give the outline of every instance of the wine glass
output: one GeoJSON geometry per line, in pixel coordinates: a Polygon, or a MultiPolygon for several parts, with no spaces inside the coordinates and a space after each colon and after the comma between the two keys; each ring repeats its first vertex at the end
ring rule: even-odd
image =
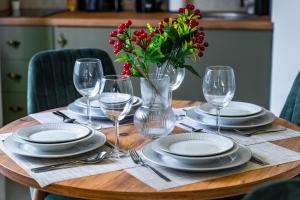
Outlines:
{"type": "Polygon", "coordinates": [[[95,96],[99,93],[101,84],[101,81],[103,77],[103,72],[102,65],[100,60],[95,58],[81,58],[76,60],[74,70],[73,76],[73,80],[75,87],[79,93],[87,99],[87,107],[88,125],[91,127],[95,128],[99,128],[100,127],[96,125],[98,124],[93,123],[91,117],[91,113],[90,98],[95,96]]]}
{"type": "Polygon", "coordinates": [[[107,75],[109,76],[104,76],[101,90],[101,94],[99,99],[101,108],[105,115],[110,119],[115,122],[115,147],[112,153],[112,156],[118,158],[122,156],[127,156],[129,152],[120,151],[119,146],[119,121],[125,118],[129,112],[132,106],[133,100],[133,90],[131,81],[130,77],[115,75],[107,75]]]}
{"type": "Polygon", "coordinates": [[[206,68],[205,76],[203,82],[203,93],[205,98],[209,104],[216,108],[216,113],[217,115],[216,120],[217,134],[220,134],[220,110],[224,107],[228,105],[232,99],[234,95],[236,86],[235,83],[235,77],[234,72],[232,68],[228,66],[211,66],[206,68]]]}

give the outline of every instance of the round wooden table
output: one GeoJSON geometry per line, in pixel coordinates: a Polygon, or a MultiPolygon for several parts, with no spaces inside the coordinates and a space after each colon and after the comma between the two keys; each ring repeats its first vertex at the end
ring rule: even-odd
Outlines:
{"type": "MultiPolygon", "coordinates": [[[[157,191],[122,170],[113,172],[63,181],[52,184],[44,188],[39,188],[38,184],[23,170],[13,161],[0,150],[0,173],[14,181],[24,185],[33,187],[47,192],[86,199],[125,200],[151,200],[155,199],[172,200],[186,199],[190,200],[195,199],[211,199],[232,196],[246,193],[254,187],[264,182],[276,179],[286,179],[296,176],[300,171],[300,161],[293,162],[251,171],[216,179],[165,190],[161,191],[157,191]]],[[[121,132],[129,134],[123,134],[120,139],[122,148],[138,148],[147,142],[136,130],[133,125],[126,125],[119,128],[121,132]]],[[[25,117],[11,123],[0,129],[0,133],[4,133],[11,132],[17,129],[37,124],[39,123],[30,117],[25,117]]],[[[300,137],[273,142],[276,144],[298,152],[300,152],[300,137]]],[[[201,104],[199,102],[181,101],[174,101],[174,107],[181,107],[201,104]]],[[[296,126],[278,118],[274,123],[280,124],[289,128],[300,131],[300,127],[296,126]]],[[[107,135],[109,140],[113,141],[114,137],[113,128],[101,130],[107,135]]],[[[174,131],[179,133],[185,131],[177,127],[174,131]]]]}

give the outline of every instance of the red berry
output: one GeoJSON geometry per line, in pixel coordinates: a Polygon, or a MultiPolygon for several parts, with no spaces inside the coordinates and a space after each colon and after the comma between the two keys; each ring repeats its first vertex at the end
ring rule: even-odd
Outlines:
{"type": "Polygon", "coordinates": [[[205,36],[205,32],[200,32],[200,35],[205,36]]]}
{"type": "Polygon", "coordinates": [[[150,38],[148,38],[146,39],[147,43],[150,43],[152,39],[150,38]]]}
{"type": "Polygon", "coordinates": [[[168,23],[169,22],[169,18],[164,18],[164,22],[168,23]]]}
{"type": "Polygon", "coordinates": [[[142,28],[140,31],[140,34],[146,33],[145,32],[142,28]]]}
{"type": "Polygon", "coordinates": [[[114,40],[110,39],[109,42],[109,44],[113,45],[115,42],[114,40]]]}
{"type": "Polygon", "coordinates": [[[144,39],[143,35],[141,35],[137,38],[139,38],[139,40],[143,40],[144,39]]]}
{"type": "Polygon", "coordinates": [[[124,30],[119,28],[118,31],[118,33],[123,34],[124,32],[124,30]]]}
{"type": "Polygon", "coordinates": [[[147,37],[147,33],[146,32],[142,34],[142,37],[145,38],[147,37]]]}
{"type": "Polygon", "coordinates": [[[204,56],[203,52],[199,51],[198,55],[199,57],[203,57],[204,56]]]}
{"type": "Polygon", "coordinates": [[[110,34],[111,37],[116,37],[117,35],[117,31],[112,31],[110,34]]]}
{"type": "Polygon", "coordinates": [[[147,48],[147,44],[144,44],[143,43],[142,48],[146,49],[144,48],[147,48]]]}
{"type": "Polygon", "coordinates": [[[204,42],[203,46],[204,45],[206,47],[210,46],[209,45],[208,42],[204,42]]]}
{"type": "Polygon", "coordinates": [[[184,13],[185,12],[185,8],[180,8],[179,11],[179,13],[184,13]]]}
{"type": "Polygon", "coordinates": [[[188,24],[189,24],[190,20],[189,19],[185,19],[185,23],[188,24]]]}
{"type": "Polygon", "coordinates": [[[119,50],[113,50],[115,51],[112,53],[117,54],[119,53],[119,50]]]}
{"type": "Polygon", "coordinates": [[[188,9],[190,9],[191,4],[187,4],[186,7],[188,9]]]}
{"type": "Polygon", "coordinates": [[[133,21],[129,20],[128,19],[127,24],[129,24],[130,27],[132,24],[132,22],[133,21]]]}
{"type": "Polygon", "coordinates": [[[195,48],[199,49],[200,48],[200,44],[198,43],[197,43],[193,46],[195,46],[195,48]]]}
{"type": "Polygon", "coordinates": [[[199,16],[201,12],[199,11],[201,10],[197,9],[194,11],[194,15],[198,15],[199,16]]]}
{"type": "Polygon", "coordinates": [[[191,11],[195,9],[195,6],[194,5],[190,5],[190,9],[191,11]]]}
{"type": "Polygon", "coordinates": [[[200,49],[201,51],[205,51],[205,47],[203,46],[201,46],[200,49]]]}
{"type": "Polygon", "coordinates": [[[136,44],[139,45],[140,45],[141,41],[139,40],[137,40],[136,44]]]}
{"type": "Polygon", "coordinates": [[[131,71],[129,70],[125,70],[125,74],[129,76],[131,75],[131,71]]]}
{"type": "Polygon", "coordinates": [[[127,23],[125,23],[125,28],[129,28],[131,26],[127,23]]]}
{"type": "Polygon", "coordinates": [[[118,27],[118,29],[124,29],[125,28],[125,24],[123,23],[121,23],[118,27]]]}
{"type": "Polygon", "coordinates": [[[139,30],[135,30],[137,31],[134,31],[134,35],[139,36],[140,34],[139,30]]]}
{"type": "Polygon", "coordinates": [[[134,42],[138,39],[134,36],[132,38],[133,43],[134,42]]]}
{"type": "Polygon", "coordinates": [[[124,68],[129,69],[130,66],[132,66],[132,64],[128,62],[125,62],[124,64],[124,68]]]}
{"type": "Polygon", "coordinates": [[[154,31],[153,33],[152,31],[150,34],[151,37],[154,37],[155,35],[154,31]]]}

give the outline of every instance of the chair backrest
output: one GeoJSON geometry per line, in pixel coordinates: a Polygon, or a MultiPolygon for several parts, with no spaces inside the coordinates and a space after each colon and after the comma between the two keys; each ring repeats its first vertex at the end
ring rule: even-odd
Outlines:
{"type": "Polygon", "coordinates": [[[66,106],[80,96],[73,83],[73,70],[76,59],[81,58],[97,58],[101,60],[103,69],[104,75],[112,75],[116,73],[112,62],[109,56],[105,51],[98,49],[65,49],[63,50],[55,50],[45,51],[35,54],[31,59],[29,64],[28,75],[27,107],[28,114],[30,114],[57,107],[66,106]]]}
{"type": "Polygon", "coordinates": [[[281,112],[280,117],[286,119],[286,120],[298,125],[299,127],[300,125],[300,72],[298,72],[298,74],[294,82],[286,101],[284,106],[281,112]]]}
{"type": "Polygon", "coordinates": [[[300,185],[300,180],[299,178],[295,178],[291,180],[279,181],[277,181],[269,183],[267,183],[255,189],[246,195],[242,200],[299,200],[300,198],[300,189],[299,191],[300,185]]]}

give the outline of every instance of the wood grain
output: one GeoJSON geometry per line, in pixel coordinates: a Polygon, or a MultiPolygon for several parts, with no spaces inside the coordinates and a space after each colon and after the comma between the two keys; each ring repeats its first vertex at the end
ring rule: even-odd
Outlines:
{"type": "MultiPolygon", "coordinates": [[[[152,13],[121,12],[116,13],[114,12],[65,12],[57,14],[47,17],[39,18],[21,17],[13,18],[15,17],[0,17],[0,25],[16,25],[39,26],[60,26],[83,27],[116,27],[122,22],[126,20],[131,19],[135,27],[145,27],[147,23],[149,23],[154,26],[156,26],[160,20],[170,16],[174,17],[177,14],[164,12],[152,13]]],[[[200,25],[208,29],[244,29],[249,30],[253,29],[258,30],[272,30],[273,26],[268,16],[262,16],[253,19],[245,20],[202,20],[200,25]]]]}
{"type": "MultiPolygon", "coordinates": [[[[137,199],[149,200],[158,199],[158,200],[207,199],[217,198],[231,196],[246,193],[254,187],[264,182],[276,179],[287,179],[297,175],[300,171],[300,161],[288,163],[228,176],[216,179],[165,190],[158,192],[153,189],[122,170],[113,172],[54,183],[44,188],[39,188],[36,182],[8,157],[0,150],[0,173],[14,181],[29,186],[35,187],[43,191],[87,199],[124,200],[139,200],[137,199]]],[[[133,147],[137,148],[150,141],[143,138],[136,130],[133,125],[127,125],[120,128],[120,132],[125,132],[130,134],[121,137],[121,146],[124,148],[133,147]]],[[[20,128],[37,124],[36,121],[29,117],[24,117],[0,129],[0,133],[10,132],[20,128]]],[[[285,147],[295,151],[300,152],[300,137],[288,139],[274,142],[274,143],[285,147]]],[[[300,127],[296,126],[279,118],[274,122],[295,130],[300,131],[300,127]]],[[[199,104],[198,102],[182,101],[175,101],[174,106],[179,107],[195,105],[199,104]]],[[[113,140],[113,128],[101,130],[107,135],[109,140],[113,140]]],[[[173,131],[179,133],[184,131],[181,128],[177,128],[173,131]]]]}

